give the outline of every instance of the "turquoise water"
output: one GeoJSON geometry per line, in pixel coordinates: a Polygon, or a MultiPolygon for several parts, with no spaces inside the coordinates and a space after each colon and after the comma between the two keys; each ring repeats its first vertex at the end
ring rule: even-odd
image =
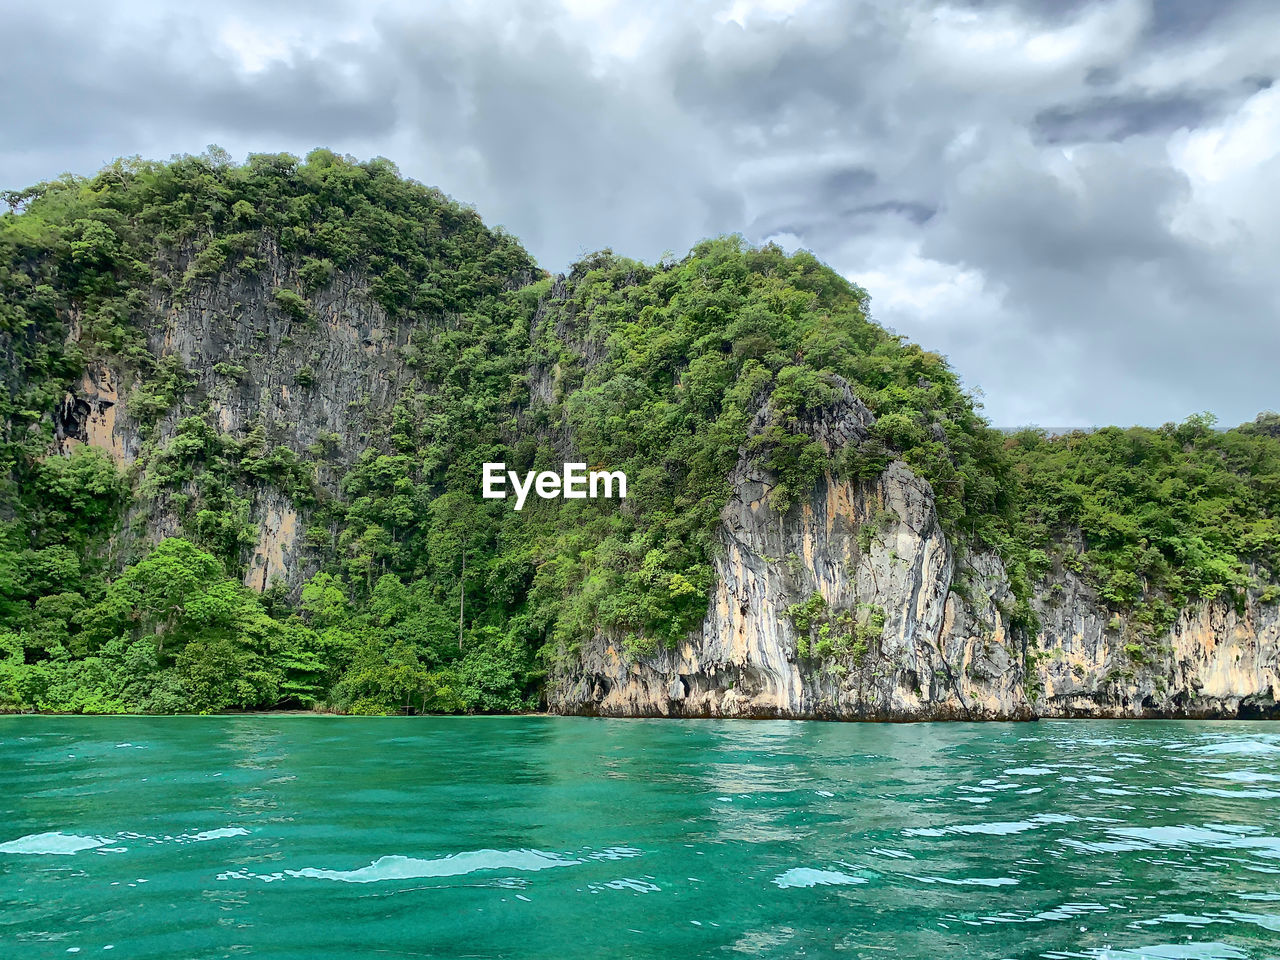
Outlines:
{"type": "Polygon", "coordinates": [[[143,718],[0,717],[0,957],[214,958],[603,957],[965,957],[1259,958],[1280,956],[1280,727],[1261,723],[1093,722],[881,725],[784,722],[621,721],[538,717],[359,719],[309,717],[143,718]]]}

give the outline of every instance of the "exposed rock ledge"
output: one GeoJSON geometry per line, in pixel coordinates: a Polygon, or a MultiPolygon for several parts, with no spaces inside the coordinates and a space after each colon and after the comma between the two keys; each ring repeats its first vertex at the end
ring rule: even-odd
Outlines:
{"type": "MultiPolygon", "coordinates": [[[[856,483],[824,475],[808,498],[779,513],[767,501],[773,481],[743,454],[733,476],[734,497],[721,513],[723,554],[714,561],[718,582],[702,629],[672,649],[633,659],[605,635],[583,645],[576,664],[553,675],[547,697],[552,712],[620,716],[771,717],[883,720],[1011,720],[1072,716],[1141,717],[1271,716],[1277,714],[1280,608],[1249,601],[1242,614],[1219,603],[1188,609],[1167,636],[1135,656],[1126,622],[1114,620],[1080,579],[1065,573],[1039,593],[1055,600],[1038,605],[1043,630],[1033,644],[1009,631],[1002,612],[1014,601],[1000,559],[992,553],[967,554],[961,562],[939,525],[931,486],[895,461],[873,482],[856,483]],[[788,608],[806,601],[820,593],[829,617],[882,609],[884,629],[860,657],[816,658],[802,656],[788,608]]],[[[830,449],[864,439],[875,419],[845,386],[842,398],[804,427],[830,449]]],[[[763,430],[772,414],[765,408],[751,427],[763,430]]]]}

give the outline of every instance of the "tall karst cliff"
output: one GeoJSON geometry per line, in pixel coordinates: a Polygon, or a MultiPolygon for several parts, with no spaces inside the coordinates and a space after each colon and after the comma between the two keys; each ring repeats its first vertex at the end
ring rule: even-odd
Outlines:
{"type": "MultiPolygon", "coordinates": [[[[357,272],[336,271],[318,288],[295,300],[276,295],[308,288],[299,274],[299,257],[283,254],[278,244],[266,238],[253,252],[254,271],[228,270],[194,283],[177,301],[169,291],[155,291],[139,317],[148,350],[161,360],[169,404],[158,416],[145,378],[124,361],[108,356],[90,360],[81,379],[71,385],[54,417],[58,451],[68,455],[78,442],[106,451],[121,467],[133,468],[149,495],[135,500],[127,527],[145,542],[186,534],[199,537],[198,508],[206,497],[199,477],[206,471],[182,450],[188,445],[203,456],[210,436],[254,444],[275,462],[255,471],[233,471],[240,498],[229,508],[243,511],[228,557],[242,570],[244,584],[261,591],[277,580],[295,595],[305,579],[319,570],[321,550],[306,550],[307,521],[319,501],[342,496],[342,481],[366,450],[378,449],[399,402],[414,389],[414,349],[432,349],[432,337],[448,330],[447,316],[425,328],[393,318],[370,290],[369,278],[357,272]]],[[[514,288],[531,282],[531,268],[521,268],[500,280],[514,288]]],[[[186,270],[191,257],[179,253],[175,268],[186,270]]]]}
{"type": "MultiPolygon", "coordinates": [[[[732,476],[733,496],[723,510],[715,591],[702,627],[672,649],[641,657],[629,656],[604,633],[584,645],[581,659],[558,674],[549,690],[553,710],[613,716],[772,717],[886,720],[968,719],[1015,720],[1036,717],[1274,717],[1280,686],[1280,608],[1251,589],[1241,605],[1225,601],[1193,603],[1166,632],[1137,644],[1140,627],[1108,608],[1082,577],[1060,567],[1037,584],[1034,629],[1011,629],[1010,614],[1015,599],[997,552],[959,548],[940,526],[930,485],[897,460],[871,481],[853,482],[824,473],[808,494],[781,512],[767,502],[775,479],[744,452],[732,476]]],[[[844,386],[841,399],[803,425],[830,449],[864,441],[874,417],[844,386]]],[[[751,425],[754,434],[771,419],[767,405],[751,425]]]]}
{"type": "Polygon", "coordinates": [[[1280,652],[1280,435],[1272,418],[1221,435],[1202,423],[1090,438],[1005,437],[987,427],[942,359],[889,334],[868,319],[868,296],[808,255],[752,248],[733,238],[703,243],[682,261],[648,266],[603,252],[548,278],[516,242],[438,192],[403,180],[385,160],[362,164],[319,150],[306,159],[261,156],[240,167],[215,154],[161,164],[117,163],[92,180],[63,179],[13,196],[3,224],[3,483],[0,510],[0,707],[112,710],[315,704],[361,711],[526,709],[610,715],[1020,720],[1037,716],[1273,716],[1280,652]],[[626,501],[531,501],[524,510],[479,498],[482,462],[544,470],[571,459],[628,473],[626,501]],[[191,578],[178,600],[164,581],[191,578]]]}

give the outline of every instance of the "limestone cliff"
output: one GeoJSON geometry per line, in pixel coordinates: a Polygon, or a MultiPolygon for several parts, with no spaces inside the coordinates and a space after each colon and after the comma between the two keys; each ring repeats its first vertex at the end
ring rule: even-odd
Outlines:
{"type": "MultiPolygon", "coordinates": [[[[931,488],[902,462],[894,462],[873,482],[856,482],[825,475],[808,497],[779,512],[768,500],[774,482],[743,450],[733,477],[733,498],[722,512],[721,553],[715,560],[717,585],[702,629],[671,650],[630,658],[616,640],[600,634],[554,676],[547,699],[553,712],[627,716],[779,717],[883,720],[980,719],[1009,720],[1073,716],[1274,716],[1280,683],[1280,607],[1249,601],[1242,612],[1217,603],[1193,607],[1155,644],[1133,644],[1128,622],[1107,612],[1087,585],[1065,570],[1043,585],[1035,607],[1042,626],[1036,637],[1010,629],[1006,613],[1014,602],[1000,559],[994,553],[958,551],[940,527],[931,488]],[[834,645],[834,655],[814,655],[816,629],[853,631],[856,640],[834,645]]],[[[874,417],[845,387],[840,401],[804,426],[830,450],[863,439],[874,417]]],[[[751,426],[753,434],[765,429],[772,415],[766,407],[751,426]]]]}
{"type": "Polygon", "coordinates": [[[1275,716],[1280,685],[1280,606],[1261,602],[1251,593],[1240,611],[1226,602],[1201,603],[1184,610],[1172,628],[1154,642],[1136,643],[1132,625],[1122,617],[1108,613],[1088,586],[1071,572],[1062,572],[1043,590],[1036,609],[1043,625],[1034,659],[1039,689],[1037,711],[1044,716],[1168,717],[1275,716]]]}
{"type": "MultiPolygon", "coordinates": [[[[743,448],[731,478],[733,495],[721,514],[715,585],[702,626],[673,648],[631,657],[617,638],[601,633],[554,668],[545,693],[552,711],[623,716],[811,717],[857,719],[1026,719],[1038,716],[1274,716],[1280,683],[1280,607],[1251,593],[1240,608],[1221,601],[1191,606],[1164,636],[1136,643],[1133,625],[1107,609],[1083,579],[1061,568],[1037,587],[1034,608],[1042,627],[1034,637],[1009,625],[1014,598],[998,555],[955,543],[942,530],[930,485],[897,460],[874,479],[860,481],[825,473],[807,494],[779,509],[772,500],[777,481],[743,448]]],[[[174,439],[181,419],[198,413],[233,438],[261,428],[268,445],[286,447],[318,464],[315,481],[319,496],[337,495],[341,478],[375,435],[411,378],[406,362],[416,326],[391,322],[359,276],[340,274],[308,297],[305,316],[284,308],[274,293],[302,286],[294,263],[267,241],[257,252],[261,270],[226,272],[178,297],[157,289],[144,327],[150,351],[180,364],[183,384],[159,418],[140,414],[138,380],[126,364],[92,361],[54,416],[60,449],[86,442],[146,477],[156,452],[174,439]]],[[[258,591],[278,580],[294,592],[318,567],[305,542],[309,508],[266,480],[247,490],[252,541],[244,550],[243,580],[258,591]]],[[[831,453],[864,441],[875,418],[844,383],[838,399],[801,425],[831,453]]],[[[195,480],[137,503],[127,522],[132,537],[145,543],[184,532],[179,500],[197,490],[195,480]]],[[[534,402],[551,403],[560,370],[536,368],[527,375],[534,402]]],[[[568,458],[574,439],[565,432],[541,438],[568,458]]],[[[766,403],[749,428],[752,437],[766,430],[775,416],[766,403]]],[[[589,364],[595,347],[559,332],[589,364]]],[[[564,297],[563,279],[549,296],[564,297]]]]}
{"type": "MultiPolygon", "coordinates": [[[[415,326],[389,321],[384,308],[371,296],[367,277],[341,273],[306,298],[306,316],[283,307],[275,292],[302,288],[294,257],[283,255],[274,242],[266,239],[256,252],[261,268],[253,272],[226,271],[179,297],[160,289],[153,291],[149,309],[141,318],[152,355],[176,361],[182,384],[154,425],[138,409],[140,379],[128,365],[115,360],[91,363],[81,382],[68,392],[56,418],[56,438],[61,451],[82,442],[107,452],[119,464],[147,475],[154,455],[173,439],[180,421],[195,414],[208,418],[225,436],[241,438],[259,426],[267,448],[283,447],[318,465],[314,481],[321,496],[337,494],[341,477],[384,425],[406,382],[405,348],[411,347],[415,326]]],[[[277,579],[293,591],[316,569],[304,548],[304,517],[294,499],[268,481],[251,484],[249,523],[255,532],[243,573],[245,584],[261,591],[277,579]]],[[[133,511],[129,519],[130,536],[144,543],[183,533],[173,491],[163,490],[133,511]]],[[[197,486],[191,481],[177,495],[190,496],[197,486]]]]}

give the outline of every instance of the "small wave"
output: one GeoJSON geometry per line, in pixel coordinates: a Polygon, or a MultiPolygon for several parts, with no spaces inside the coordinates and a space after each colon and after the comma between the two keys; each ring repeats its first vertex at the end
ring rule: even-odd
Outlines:
{"type": "Polygon", "coordinates": [[[518,870],[530,872],[581,864],[587,861],[534,850],[520,850],[502,851],[486,849],[460,853],[436,859],[425,859],[394,855],[381,857],[367,866],[351,870],[334,870],[310,867],[271,874],[253,874],[241,871],[229,872],[219,875],[219,879],[256,879],[269,882],[287,877],[329,880],[348,883],[366,883],[387,881],[454,877],[490,870],[518,870]]]}
{"type": "Polygon", "coordinates": [[[239,827],[225,827],[192,834],[184,834],[174,838],[178,842],[199,842],[241,836],[246,836],[250,833],[247,829],[239,827]]]}
{"type": "Polygon", "coordinates": [[[1280,783],[1280,775],[1247,771],[1232,771],[1208,774],[1211,778],[1243,783],[1254,783],[1265,782],[1280,783]]]}
{"type": "Polygon", "coordinates": [[[905,874],[911,879],[930,884],[938,883],[952,885],[995,887],[1017,885],[1018,881],[1016,879],[1004,877],[992,878],[948,878],[933,876],[918,876],[905,874]]]}
{"type": "Polygon", "coordinates": [[[913,855],[905,851],[888,848],[877,848],[870,849],[870,853],[894,859],[915,859],[913,855]]]}
{"type": "Polygon", "coordinates": [[[1225,924],[1230,925],[1231,921],[1223,918],[1192,914],[1174,913],[1143,920],[1135,921],[1134,926],[1158,926],[1164,924],[1175,924],[1196,927],[1202,927],[1214,924],[1225,924]]]}
{"type": "Polygon", "coordinates": [[[645,880],[630,878],[621,878],[598,884],[590,884],[588,888],[594,892],[598,892],[605,889],[612,890],[626,890],[640,894],[646,894],[660,891],[660,887],[653,883],[645,880]]]}
{"type": "Polygon", "coordinates": [[[1212,925],[1231,925],[1237,923],[1253,924],[1269,931],[1280,931],[1280,916],[1263,914],[1247,913],[1231,910],[1227,910],[1221,913],[1211,916],[1204,915],[1168,914],[1147,920],[1137,921],[1134,926],[1157,926],[1163,924],[1185,925],[1195,928],[1202,928],[1212,925]]]}
{"type": "Polygon", "coordinates": [[[1105,905],[1094,902],[1085,902],[1083,903],[1065,903],[1054,908],[1036,913],[1027,918],[1029,922],[1066,921],[1082,916],[1098,913],[1105,913],[1108,909],[1105,905]]]}
{"type": "Polygon", "coordinates": [[[109,837],[68,834],[56,831],[26,836],[15,840],[0,844],[0,853],[70,855],[87,850],[95,849],[101,852],[119,853],[128,850],[123,846],[108,846],[122,841],[144,841],[151,844],[200,842],[248,835],[249,831],[241,827],[225,827],[194,833],[156,837],[128,831],[119,832],[109,837]]]}
{"type": "Polygon", "coordinates": [[[601,861],[613,861],[638,857],[643,855],[643,851],[638,848],[623,846],[614,846],[588,854],[586,859],[601,861]]]}
{"type": "Polygon", "coordinates": [[[837,871],[800,867],[790,869],[773,879],[772,883],[781,888],[808,888],[816,886],[845,885],[852,885],[868,883],[866,879],[837,871]]]}
{"type": "Polygon", "coordinates": [[[917,837],[940,837],[950,834],[972,834],[996,836],[1010,835],[1032,830],[1047,824],[1061,824],[1077,822],[1077,818],[1069,815],[1061,814],[1042,814],[1020,821],[1004,821],[957,825],[941,827],[907,828],[902,831],[902,835],[917,837]]]}
{"type": "Polygon", "coordinates": [[[1227,755],[1234,754],[1257,755],[1280,752],[1280,745],[1267,741],[1251,739],[1247,740],[1230,740],[1204,745],[1194,748],[1194,752],[1203,755],[1227,755]]]}
{"type": "Polygon", "coordinates": [[[1280,791],[1262,788],[1234,790],[1219,788],[1197,787],[1183,787],[1183,792],[1233,799],[1269,799],[1280,798],[1280,791]]]}
{"type": "Polygon", "coordinates": [[[1225,915],[1238,922],[1249,923],[1259,926],[1266,930],[1280,932],[1280,916],[1275,915],[1255,914],[1244,913],[1231,910],[1226,910],[1225,915]]]}
{"type": "Polygon", "coordinates": [[[1020,923],[1034,924],[1058,921],[1068,921],[1081,916],[1107,912],[1108,908],[1102,904],[1091,902],[1084,903],[1064,903],[1057,907],[1031,914],[1008,911],[974,918],[949,915],[946,919],[974,926],[1020,923]]]}
{"type": "Polygon", "coordinates": [[[66,834],[59,832],[47,832],[23,837],[0,844],[0,853],[7,853],[29,855],[72,855],[81,851],[103,847],[112,842],[111,838],[66,834]]]}
{"type": "Polygon", "coordinates": [[[1217,942],[1188,942],[1177,944],[1160,944],[1120,949],[1109,947],[1091,949],[1084,953],[1055,951],[1041,954],[1049,960],[1067,960],[1071,958],[1085,958],[1089,960],[1248,960],[1248,955],[1235,947],[1217,942]]]}
{"type": "Polygon", "coordinates": [[[1280,859],[1280,838],[1253,833],[1254,828],[1223,825],[1213,827],[1184,825],[1157,827],[1125,827],[1108,829],[1107,834],[1112,839],[1091,841],[1063,838],[1060,842],[1074,848],[1091,852],[1140,852],[1167,849],[1182,849],[1200,847],[1218,850],[1246,850],[1258,856],[1271,859],[1280,859]]]}

